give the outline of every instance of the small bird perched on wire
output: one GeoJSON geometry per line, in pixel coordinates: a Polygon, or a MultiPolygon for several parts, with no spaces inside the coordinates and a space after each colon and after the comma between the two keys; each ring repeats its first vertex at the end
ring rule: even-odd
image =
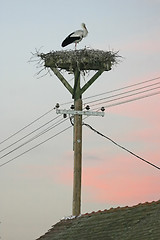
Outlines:
{"type": "Polygon", "coordinates": [[[72,43],[75,43],[75,51],[76,49],[77,43],[79,43],[83,38],[87,36],[88,32],[87,28],[86,27],[85,23],[83,23],[81,24],[82,28],[81,30],[77,30],[68,35],[64,41],[63,41],[61,46],[64,47],[72,43]]]}

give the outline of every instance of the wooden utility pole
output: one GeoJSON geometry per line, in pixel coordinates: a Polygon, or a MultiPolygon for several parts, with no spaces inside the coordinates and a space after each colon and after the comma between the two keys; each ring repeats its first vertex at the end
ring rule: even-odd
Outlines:
{"type": "MultiPolygon", "coordinates": [[[[82,164],[82,115],[80,115],[76,114],[75,116],[74,114],[74,135],[73,142],[74,158],[74,162],[73,181],[73,197],[72,214],[73,216],[77,216],[80,214],[81,210],[81,184],[82,164]]],[[[72,96],[74,99],[74,107],[75,111],[82,111],[82,104],[80,82],[80,72],[78,68],[77,67],[74,71],[74,83],[73,96],[72,96]]]]}
{"type": "MultiPolygon", "coordinates": [[[[74,115],[74,156],[74,163],[73,182],[73,199],[72,214],[73,216],[77,216],[80,214],[81,210],[81,182],[82,164],[82,115],[74,115]]],[[[81,99],[77,99],[74,103],[75,103],[75,110],[82,111],[82,101],[81,99]]]]}
{"type": "Polygon", "coordinates": [[[44,66],[50,68],[63,84],[71,94],[74,101],[74,137],[73,141],[74,155],[74,160],[73,183],[73,197],[72,216],[78,216],[81,212],[81,184],[82,162],[82,113],[83,115],[82,108],[82,95],[94,82],[103,72],[111,70],[111,66],[116,63],[117,53],[100,51],[98,50],[92,50],[82,49],[84,50],[68,51],[60,51],[52,52],[45,54],[37,54],[44,62],[44,66]],[[80,81],[80,71],[84,72],[89,70],[97,70],[94,76],[81,88],[80,81]],[[58,68],[64,69],[70,73],[74,74],[74,86],[72,87],[64,77],[61,73],[58,68]]]}

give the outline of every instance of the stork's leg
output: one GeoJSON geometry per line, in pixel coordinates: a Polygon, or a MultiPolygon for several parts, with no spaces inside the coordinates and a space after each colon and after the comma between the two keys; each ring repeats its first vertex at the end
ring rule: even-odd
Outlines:
{"type": "Polygon", "coordinates": [[[77,44],[75,41],[75,49],[76,51],[77,44]]]}

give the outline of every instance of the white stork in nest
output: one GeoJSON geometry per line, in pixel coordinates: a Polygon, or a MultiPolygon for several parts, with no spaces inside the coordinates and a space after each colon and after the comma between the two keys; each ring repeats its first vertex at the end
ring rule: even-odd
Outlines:
{"type": "Polygon", "coordinates": [[[85,23],[80,24],[82,25],[82,29],[81,30],[77,30],[68,35],[64,41],[62,43],[62,47],[64,47],[72,43],[75,43],[75,50],[78,42],[79,43],[83,38],[87,36],[88,32],[87,28],[86,27],[85,23]]]}

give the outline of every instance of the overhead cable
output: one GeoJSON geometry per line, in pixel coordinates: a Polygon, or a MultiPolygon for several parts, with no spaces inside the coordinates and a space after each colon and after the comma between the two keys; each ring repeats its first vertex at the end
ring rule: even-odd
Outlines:
{"type": "Polygon", "coordinates": [[[5,142],[19,133],[33,124],[42,118],[46,115],[53,111],[55,108],[53,108],[43,114],[39,117],[34,120],[19,130],[5,139],[2,141],[0,143],[1,144],[5,142]]]}
{"type": "Polygon", "coordinates": [[[60,134],[64,132],[73,126],[70,126],[66,128],[54,135],[50,137],[36,145],[29,149],[25,151],[13,158],[1,164],[0,163],[0,167],[2,167],[7,164],[15,160],[21,156],[27,153],[36,148],[52,139],[60,134]]]}
{"type": "Polygon", "coordinates": [[[160,87],[156,87],[156,88],[149,89],[147,90],[141,91],[137,93],[130,94],[126,96],[115,98],[111,100],[101,102],[93,104],[90,105],[92,106],[96,106],[101,104],[108,103],[119,100],[130,97],[137,95],[138,95],[148,92],[155,90],[160,88],[160,87]]]}
{"type": "MultiPolygon", "coordinates": [[[[123,101],[118,102],[116,103],[105,105],[103,106],[106,108],[107,108],[119,105],[127,103],[138,100],[149,97],[160,94],[160,90],[159,92],[155,92],[151,94],[144,95],[140,97],[130,99],[123,101]]],[[[92,109],[95,110],[100,109],[98,108],[94,108],[96,109],[92,109]]]]}
{"type": "Polygon", "coordinates": [[[93,131],[100,135],[101,136],[112,142],[112,143],[126,151],[132,155],[143,161],[148,164],[158,169],[159,171],[160,169],[160,167],[159,167],[152,163],[139,156],[126,148],[115,142],[115,141],[101,133],[88,124],[84,123],[82,124],[86,126],[89,128],[93,131]]]}
{"type": "Polygon", "coordinates": [[[20,148],[31,142],[47,132],[56,127],[68,119],[62,120],[64,119],[60,120],[55,124],[54,124],[41,132],[36,135],[20,145],[12,150],[1,156],[0,159],[1,159],[7,156],[20,148]]]}
{"type": "Polygon", "coordinates": [[[103,95],[112,93],[118,91],[122,90],[136,86],[147,83],[148,82],[156,81],[156,80],[160,79],[160,77],[155,77],[157,78],[154,78],[147,80],[144,81],[139,83],[133,84],[120,88],[105,92],[98,94],[83,98],[83,100],[85,100],[91,98],[98,97],[103,95]]]}
{"type": "MultiPolygon", "coordinates": [[[[128,91],[120,93],[113,95],[98,99],[90,101],[90,102],[85,103],[85,105],[87,104],[91,104],[95,102],[98,102],[103,100],[108,99],[119,96],[129,93],[135,92],[136,91],[141,90],[145,88],[146,88],[160,84],[160,82],[152,84],[142,87],[138,88],[128,91]]],[[[157,88],[151,88],[145,91],[143,91],[135,93],[135,95],[138,94],[143,93],[149,91],[156,90],[154,89],[160,88],[160,87],[155,87],[157,88]]],[[[127,97],[129,96],[125,96],[123,97],[127,97]]]]}
{"type": "MultiPolygon", "coordinates": [[[[0,150],[0,153],[7,149],[11,147],[22,140],[31,135],[45,126],[54,121],[61,116],[58,116],[54,118],[44,124],[32,131],[21,138],[11,144],[4,148],[0,150]]],[[[56,124],[55,122],[54,124],[56,124]]]]}

